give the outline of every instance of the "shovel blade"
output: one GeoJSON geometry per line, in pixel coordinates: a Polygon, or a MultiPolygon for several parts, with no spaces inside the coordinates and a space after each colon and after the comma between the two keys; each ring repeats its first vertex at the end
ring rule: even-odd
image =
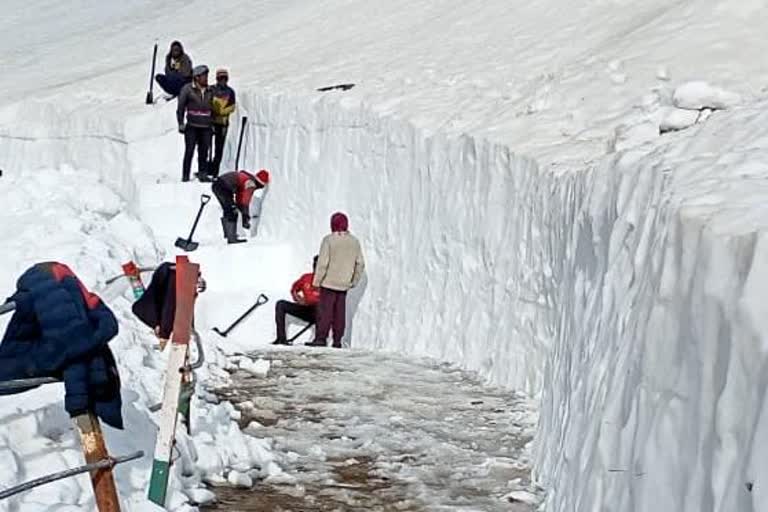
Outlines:
{"type": "Polygon", "coordinates": [[[193,251],[197,249],[199,245],[198,243],[191,240],[181,238],[177,238],[176,243],[175,241],[175,246],[187,252],[193,251]]]}

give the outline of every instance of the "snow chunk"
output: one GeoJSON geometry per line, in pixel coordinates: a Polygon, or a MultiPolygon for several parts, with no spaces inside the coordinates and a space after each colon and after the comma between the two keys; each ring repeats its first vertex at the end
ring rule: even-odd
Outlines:
{"type": "Polygon", "coordinates": [[[264,359],[254,360],[244,358],[239,361],[239,369],[256,376],[264,377],[267,375],[270,368],[270,362],[264,359]]]}
{"type": "Polygon", "coordinates": [[[665,109],[659,127],[661,133],[680,130],[687,128],[693,125],[699,120],[700,112],[696,110],[689,110],[670,107],[665,109]]]}
{"type": "Polygon", "coordinates": [[[227,479],[230,484],[234,486],[239,487],[250,488],[253,484],[253,480],[248,474],[233,470],[229,472],[227,479]]]}
{"type": "Polygon", "coordinates": [[[657,69],[656,74],[656,78],[659,80],[666,81],[670,80],[669,69],[665,66],[659,66],[657,69]]]}
{"type": "Polygon", "coordinates": [[[188,489],[185,491],[190,500],[193,504],[200,505],[204,505],[212,503],[216,501],[216,495],[212,492],[206,489],[202,488],[194,488],[192,489],[188,489]]]}
{"type": "Polygon", "coordinates": [[[683,109],[696,110],[700,110],[704,108],[719,109],[726,109],[734,106],[740,103],[741,99],[739,95],[711,85],[706,82],[700,81],[693,81],[682,84],[675,89],[673,96],[673,102],[676,107],[683,109]]]}
{"type": "Polygon", "coordinates": [[[534,494],[527,491],[517,490],[519,491],[514,491],[504,496],[503,500],[504,499],[512,503],[524,503],[534,505],[538,503],[538,497],[534,494]]]}

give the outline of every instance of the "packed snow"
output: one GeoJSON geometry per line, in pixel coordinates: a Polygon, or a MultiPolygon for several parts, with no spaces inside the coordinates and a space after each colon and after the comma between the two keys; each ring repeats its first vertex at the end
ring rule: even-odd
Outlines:
{"type": "MultiPolygon", "coordinates": [[[[211,351],[200,382],[226,382],[230,355],[266,344],[272,336],[271,303],[225,340],[209,331],[236,318],[262,292],[277,300],[299,273],[307,271],[332,210],[346,210],[367,254],[369,279],[351,297],[351,347],[392,351],[453,362],[505,388],[528,392],[540,400],[540,420],[536,441],[536,477],[548,491],[545,511],[624,510],[748,511],[768,508],[767,469],[760,456],[768,443],[765,364],[768,192],[765,38],[768,12],[762,0],[541,2],[396,0],[374,4],[358,0],[229,2],[226,7],[202,1],[128,2],[9,0],[0,19],[0,91],[0,193],[4,199],[0,232],[0,290],[12,292],[15,278],[33,262],[54,258],[70,265],[117,312],[122,332],[112,344],[121,365],[128,432],[107,431],[110,450],[121,454],[143,446],[147,458],[118,468],[118,481],[127,510],[151,510],[144,497],[156,425],[147,407],[157,402],[164,360],[152,335],[132,318],[127,283],[103,286],[128,258],[148,265],[174,256],[173,239],[187,234],[203,184],[178,185],[182,141],[175,131],[174,103],[144,106],[151,46],[159,37],[161,55],[171,39],[182,39],[195,62],[229,66],[240,103],[237,117],[250,116],[243,157],[246,168],[269,168],[274,176],[253,241],[241,247],[222,246],[215,203],[209,205],[196,236],[202,244],[192,259],[200,262],[210,287],[199,299],[196,323],[211,351]],[[316,87],[355,82],[348,92],[317,93],[316,87]]],[[[237,410],[202,391],[193,404],[193,439],[181,438],[171,508],[185,511],[210,498],[201,483],[284,477],[266,440],[241,433],[237,410]]],[[[0,401],[0,451],[12,464],[0,470],[2,486],[78,463],[80,454],[61,402],[61,386],[49,386],[0,401]]],[[[0,504],[0,510],[76,509],[93,503],[87,477],[79,477],[0,504]]],[[[235,136],[230,136],[225,165],[233,165],[235,136]]]]}

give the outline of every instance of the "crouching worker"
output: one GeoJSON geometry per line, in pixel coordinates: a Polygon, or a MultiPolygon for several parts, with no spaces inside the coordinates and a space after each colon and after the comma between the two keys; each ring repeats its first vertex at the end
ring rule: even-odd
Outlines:
{"type": "Polygon", "coordinates": [[[270,176],[267,170],[262,169],[255,175],[243,170],[223,174],[214,180],[212,186],[212,191],[221,205],[223,212],[221,220],[224,236],[228,243],[240,243],[247,240],[237,238],[237,215],[239,210],[242,217],[242,225],[244,229],[250,229],[251,225],[250,204],[255,191],[265,188],[269,182],[270,176]]]}
{"type": "Polygon", "coordinates": [[[173,41],[170,46],[170,49],[165,58],[165,74],[160,74],[156,75],[155,79],[162,89],[172,97],[178,96],[183,86],[192,81],[192,62],[190,58],[184,51],[182,44],[178,41],[173,41]]]}
{"type": "MultiPolygon", "coordinates": [[[[152,329],[159,341],[159,347],[162,351],[171,337],[173,329],[176,309],[176,292],[175,279],[176,275],[175,264],[168,262],[163,262],[154,271],[150,284],[142,295],[132,306],[132,312],[146,325],[152,329]]],[[[206,284],[202,277],[198,275],[197,292],[202,293],[206,288],[206,284]]]]}
{"type": "Polygon", "coordinates": [[[314,272],[317,266],[318,256],[315,256],[313,262],[313,272],[304,274],[291,286],[291,294],[294,302],[283,300],[278,301],[275,306],[276,340],[272,343],[275,345],[289,345],[293,343],[287,339],[286,330],[286,315],[288,314],[305,321],[311,325],[315,323],[316,319],[316,311],[320,296],[319,289],[313,286],[314,272]]]}
{"type": "MultiPolygon", "coordinates": [[[[118,429],[123,429],[119,373],[108,342],[118,334],[118,325],[114,315],[98,296],[89,292],[67,265],[55,262],[35,264],[18,279],[16,292],[7,300],[15,302],[15,309],[0,345],[0,381],[45,377],[53,377],[64,381],[65,393],[64,405],[67,412],[73,417],[92,412],[107,424],[118,429]]],[[[26,391],[31,388],[11,390],[10,394],[26,391]]]]}

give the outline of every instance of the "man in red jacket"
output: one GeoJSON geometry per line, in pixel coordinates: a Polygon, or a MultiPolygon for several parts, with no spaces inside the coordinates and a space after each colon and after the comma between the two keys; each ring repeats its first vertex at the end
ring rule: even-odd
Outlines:
{"type": "Polygon", "coordinates": [[[270,176],[267,170],[262,169],[254,175],[244,170],[226,173],[215,179],[212,185],[212,191],[222,206],[223,211],[222,224],[224,236],[230,244],[244,242],[245,240],[237,238],[237,213],[240,212],[242,216],[242,225],[244,229],[250,229],[250,214],[249,209],[252,197],[255,191],[266,187],[269,182],[270,176]]]}
{"type": "Polygon", "coordinates": [[[317,305],[319,301],[319,289],[313,286],[314,272],[319,256],[315,256],[313,262],[313,272],[304,274],[291,286],[291,292],[294,302],[283,300],[278,301],[275,306],[276,340],[272,343],[275,345],[287,345],[292,344],[287,340],[286,331],[286,323],[285,318],[287,313],[288,314],[310,323],[315,323],[317,305]]]}

